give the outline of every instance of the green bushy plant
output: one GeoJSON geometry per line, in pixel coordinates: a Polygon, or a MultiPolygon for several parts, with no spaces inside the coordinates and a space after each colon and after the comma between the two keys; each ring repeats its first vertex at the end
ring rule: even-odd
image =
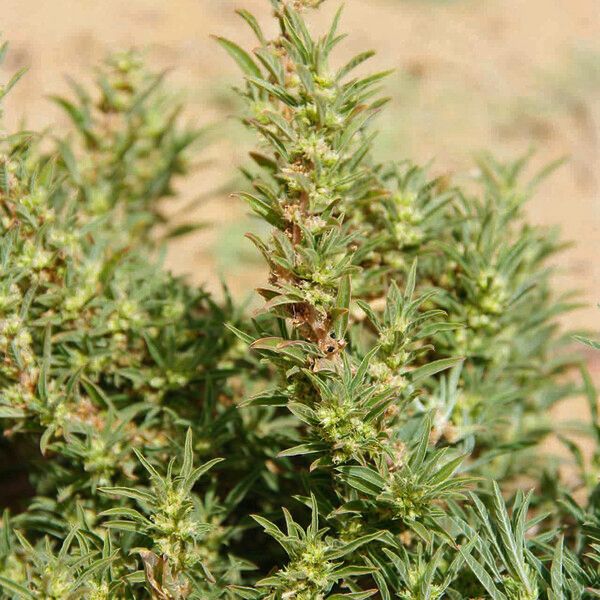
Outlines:
{"type": "Polygon", "coordinates": [[[73,120],[74,130],[48,152],[32,135],[5,136],[1,153],[0,413],[5,425],[3,451],[27,472],[29,482],[2,517],[0,585],[6,598],[153,598],[161,600],[227,598],[293,600],[485,598],[515,600],[595,597],[600,594],[598,563],[597,452],[587,462],[578,443],[550,421],[550,409],[559,402],[584,390],[594,421],[581,429],[599,444],[595,391],[585,370],[582,385],[573,374],[580,365],[556,319],[575,304],[553,294],[549,259],[563,247],[555,232],[527,223],[523,207],[548,169],[524,182],[527,157],[507,165],[482,155],[476,177],[462,183],[429,176],[427,170],[407,162],[377,163],[372,156],[372,119],[386,104],[380,94],[385,72],[356,77],[354,70],[373,54],[365,51],[340,67],[333,67],[341,11],[323,38],[312,37],[302,14],[322,2],[271,0],[279,34],[269,40],[251,13],[238,11],[257,39],[252,53],[228,39],[216,39],[243,69],[246,124],[261,140],[240,195],[271,229],[266,236],[249,236],[267,263],[269,280],[257,288],[265,304],[251,317],[229,299],[221,302],[163,270],[159,252],[169,226],[160,209],[171,194],[173,178],[184,172],[200,133],[181,124],[178,104],[133,53],[113,56],[101,70],[95,92],[74,83],[75,99],[55,98],[73,120]],[[577,482],[564,477],[543,441],[556,432],[575,458],[577,482]]]}

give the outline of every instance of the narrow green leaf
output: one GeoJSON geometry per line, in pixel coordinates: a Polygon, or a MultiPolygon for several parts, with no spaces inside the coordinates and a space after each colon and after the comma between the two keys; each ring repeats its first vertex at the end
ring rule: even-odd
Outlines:
{"type": "Polygon", "coordinates": [[[386,483],[384,478],[371,468],[359,466],[343,466],[336,469],[341,473],[343,478],[349,485],[366,494],[375,496],[380,494],[386,483]]]}
{"type": "Polygon", "coordinates": [[[262,74],[259,68],[247,52],[231,41],[219,36],[213,36],[220,45],[224,48],[240,67],[244,73],[252,77],[261,78],[262,74]]]}
{"type": "Polygon", "coordinates": [[[27,600],[35,600],[36,596],[24,587],[9,579],[3,576],[0,576],[0,586],[13,595],[20,599],[27,600]]]}
{"type": "Polygon", "coordinates": [[[453,367],[464,361],[463,357],[459,357],[455,358],[449,358],[436,360],[411,371],[411,379],[414,385],[415,384],[440,372],[453,367]]]}

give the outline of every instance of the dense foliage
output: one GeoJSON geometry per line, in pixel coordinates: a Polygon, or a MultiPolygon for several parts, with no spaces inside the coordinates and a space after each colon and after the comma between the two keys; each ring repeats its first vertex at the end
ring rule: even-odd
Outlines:
{"type": "Polygon", "coordinates": [[[302,14],[322,2],[271,0],[280,34],[269,40],[251,13],[238,11],[258,40],[251,54],[228,39],[217,40],[242,68],[246,124],[260,139],[241,197],[272,230],[263,238],[249,235],[268,265],[268,280],[257,289],[266,302],[250,318],[229,299],[221,303],[161,267],[161,247],[172,232],[161,210],[172,198],[172,180],[185,172],[202,133],[181,124],[180,107],[134,53],[112,56],[100,71],[95,91],[73,83],[74,98],[54,98],[72,119],[73,131],[48,150],[44,138],[27,132],[3,137],[0,158],[0,416],[3,420],[3,481],[27,482],[6,498],[0,545],[0,586],[5,597],[33,599],[224,598],[291,600],[490,598],[506,600],[577,598],[600,596],[600,510],[596,485],[600,451],[587,461],[580,446],[550,420],[553,405],[583,391],[589,401],[593,422],[580,428],[600,448],[595,389],[556,319],[575,304],[553,294],[549,259],[562,248],[556,233],[527,223],[523,207],[548,169],[524,182],[527,157],[507,165],[482,155],[476,177],[463,183],[428,176],[427,170],[407,162],[378,164],[371,155],[371,119],[386,104],[379,87],[386,73],[354,75],[372,53],[363,52],[341,67],[332,66],[340,11],[325,37],[314,39],[302,14]],[[543,442],[556,433],[574,458],[575,479],[565,475],[543,442]]]}

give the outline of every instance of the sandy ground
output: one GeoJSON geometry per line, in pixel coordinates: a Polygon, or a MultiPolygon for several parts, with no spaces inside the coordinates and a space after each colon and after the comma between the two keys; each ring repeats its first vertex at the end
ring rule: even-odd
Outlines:
{"type": "MultiPolygon", "coordinates": [[[[600,143],[600,3],[596,0],[347,0],[341,27],[352,35],[341,45],[340,61],[359,49],[374,48],[378,53],[373,66],[396,69],[385,90],[395,99],[380,120],[379,154],[387,157],[432,160],[436,172],[461,172],[471,168],[473,153],[488,147],[507,159],[536,146],[535,167],[565,155],[568,162],[544,184],[530,206],[531,219],[542,224],[561,224],[565,238],[577,242],[559,261],[561,288],[579,287],[590,306],[569,317],[568,326],[600,328],[600,311],[593,307],[600,299],[600,143]]],[[[234,8],[246,7],[268,23],[269,1],[257,0],[0,0],[0,30],[13,48],[0,76],[28,64],[29,73],[7,100],[8,123],[16,124],[24,116],[33,128],[64,124],[64,119],[44,96],[65,90],[64,74],[90,79],[90,68],[109,51],[135,46],[146,50],[149,62],[158,68],[172,68],[171,85],[185,90],[191,118],[201,125],[223,120],[225,136],[206,151],[213,164],[181,185],[183,195],[189,198],[218,187],[230,179],[233,165],[240,165],[253,140],[228,117],[236,104],[227,88],[239,80],[239,73],[209,35],[216,32],[251,46],[253,40],[234,13],[234,8]]],[[[252,289],[262,278],[261,268],[241,234],[253,225],[238,202],[222,192],[203,204],[189,217],[210,222],[212,228],[172,245],[168,264],[216,290],[222,275],[240,295],[252,289]]],[[[324,11],[329,16],[340,2],[329,0],[324,11]]]]}

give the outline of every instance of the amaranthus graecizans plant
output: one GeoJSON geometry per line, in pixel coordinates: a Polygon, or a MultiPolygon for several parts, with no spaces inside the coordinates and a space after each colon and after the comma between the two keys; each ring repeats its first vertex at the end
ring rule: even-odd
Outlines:
{"type": "MultiPolygon", "coordinates": [[[[164,97],[155,78],[130,54],[113,58],[108,65],[118,71],[113,79],[101,78],[97,97],[76,85],[80,102],[60,101],[75,121],[77,139],[59,141],[58,151],[49,155],[38,151],[37,139],[25,134],[2,139],[0,208],[2,213],[0,254],[2,263],[0,328],[2,349],[0,411],[5,427],[5,440],[11,440],[31,480],[29,509],[15,517],[15,526],[34,534],[34,547],[22,536],[7,536],[3,556],[4,586],[19,596],[52,598],[135,597],[146,573],[151,584],[154,570],[173,576],[177,588],[187,589],[195,579],[190,570],[203,570],[203,561],[185,562],[190,571],[180,575],[181,566],[153,560],[152,544],[134,560],[118,552],[126,562],[114,566],[110,536],[98,528],[101,510],[115,510],[116,491],[133,482],[150,484],[152,476],[140,473],[137,451],[153,463],[164,461],[174,447],[183,447],[186,427],[193,426],[201,453],[209,455],[217,438],[208,429],[218,431],[217,404],[233,366],[228,354],[232,339],[222,323],[234,317],[229,306],[218,307],[201,289],[195,289],[162,269],[152,230],[161,222],[158,201],[171,192],[170,183],[185,163],[184,151],[198,132],[184,129],[175,117],[161,114],[164,97]],[[53,545],[45,535],[67,540],[55,554],[53,545]],[[101,487],[115,494],[100,494],[101,487]],[[113,96],[121,101],[106,104],[113,96]]],[[[228,529],[217,526],[218,513],[227,516],[225,507],[243,496],[243,485],[233,497],[209,501],[194,513],[218,529],[211,551],[201,550],[208,564],[216,561],[228,529]]],[[[190,444],[188,440],[184,472],[190,469],[190,444]]],[[[158,540],[164,533],[160,528],[151,532],[158,540]]],[[[164,510],[171,511],[171,495],[164,510]]],[[[220,561],[214,572],[226,568],[220,561]]]]}
{"type": "Polygon", "coordinates": [[[379,164],[371,156],[372,120],[385,104],[379,92],[386,73],[356,76],[354,70],[373,54],[365,51],[341,67],[334,66],[341,11],[324,37],[312,37],[302,13],[321,4],[320,0],[271,1],[279,33],[269,40],[251,13],[238,11],[258,39],[251,53],[229,40],[217,39],[244,72],[245,122],[261,139],[241,195],[271,229],[266,237],[249,236],[266,260],[270,279],[258,289],[265,302],[258,314],[246,319],[229,299],[221,304],[161,268],[159,230],[165,228],[161,208],[173,177],[184,171],[199,132],[181,125],[176,104],[133,53],[114,56],[103,68],[95,92],[74,83],[75,99],[56,98],[74,122],[74,134],[60,137],[55,151],[42,151],[32,135],[5,136],[1,151],[0,410],[5,426],[2,449],[28,471],[29,484],[3,516],[0,543],[0,587],[5,598],[209,600],[475,599],[522,600],[597,597],[600,593],[600,528],[597,485],[600,439],[595,390],[584,369],[582,386],[570,373],[578,365],[555,321],[573,303],[553,295],[548,258],[562,247],[553,233],[527,224],[522,207],[545,172],[523,184],[524,159],[508,164],[481,157],[476,180],[460,184],[447,178],[431,179],[426,170],[407,162],[379,164]],[[593,422],[583,428],[597,446],[591,461],[586,461],[578,443],[549,422],[548,410],[581,388],[589,401],[593,422]],[[574,456],[576,483],[564,477],[541,443],[554,430],[574,456]]]}

